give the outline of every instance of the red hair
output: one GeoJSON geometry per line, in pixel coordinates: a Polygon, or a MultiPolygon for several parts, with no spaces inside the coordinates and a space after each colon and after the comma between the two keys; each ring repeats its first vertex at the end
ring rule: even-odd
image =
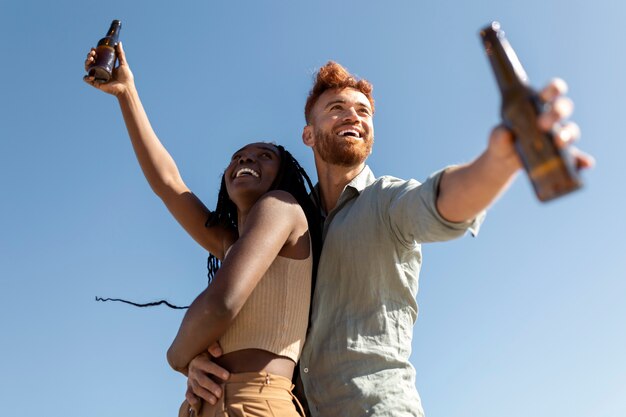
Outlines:
{"type": "Polygon", "coordinates": [[[308,125],[312,109],[319,98],[326,90],[333,89],[339,89],[352,88],[364,94],[367,98],[371,106],[372,112],[374,112],[374,100],[371,94],[374,87],[367,80],[358,78],[350,73],[341,65],[333,61],[329,61],[324,66],[320,68],[316,76],[315,82],[308,96],[305,106],[305,119],[308,125]]]}

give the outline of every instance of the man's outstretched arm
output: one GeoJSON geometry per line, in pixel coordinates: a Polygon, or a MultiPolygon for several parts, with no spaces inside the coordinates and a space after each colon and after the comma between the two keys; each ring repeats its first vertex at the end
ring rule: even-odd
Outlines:
{"type": "MultiPolygon", "coordinates": [[[[472,219],[488,207],[506,190],[522,167],[521,162],[515,150],[513,136],[509,130],[501,126],[492,130],[487,149],[476,160],[468,164],[448,169],[441,178],[437,200],[437,208],[442,217],[453,222],[464,222],[472,219]]],[[[564,121],[571,115],[573,108],[572,100],[564,96],[568,87],[563,80],[555,79],[539,94],[548,105],[548,111],[542,113],[538,119],[539,127],[545,131],[552,131],[558,146],[565,147],[577,140],[580,134],[578,126],[574,123],[564,121]]],[[[572,148],[578,167],[584,168],[593,166],[593,158],[572,148]]]]}

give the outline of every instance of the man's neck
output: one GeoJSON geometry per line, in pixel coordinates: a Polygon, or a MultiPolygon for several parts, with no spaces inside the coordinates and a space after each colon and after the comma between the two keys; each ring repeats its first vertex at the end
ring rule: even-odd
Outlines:
{"type": "Polygon", "coordinates": [[[326,213],[328,213],[336,207],[340,196],[346,185],[352,181],[365,167],[365,162],[355,166],[347,167],[329,164],[316,157],[316,166],[318,178],[321,203],[326,213]]]}

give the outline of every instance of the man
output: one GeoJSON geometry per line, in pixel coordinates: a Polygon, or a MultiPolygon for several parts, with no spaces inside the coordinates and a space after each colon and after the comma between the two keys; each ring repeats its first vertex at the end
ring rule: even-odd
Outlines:
{"type": "MultiPolygon", "coordinates": [[[[413,325],[417,316],[416,298],[421,260],[421,243],[446,240],[461,236],[468,230],[476,235],[486,208],[504,191],[521,168],[511,134],[501,126],[493,130],[486,150],[472,163],[440,170],[422,184],[389,177],[376,178],[365,163],[374,142],[372,86],[367,81],[357,79],[336,63],[330,62],[319,70],[305,107],[306,124],[302,133],[303,142],[313,150],[319,183],[317,189],[324,218],[323,245],[312,307],[311,323],[300,361],[300,378],[312,416],[422,416],[423,412],[415,384],[415,372],[409,361],[413,325]]],[[[564,147],[577,138],[580,132],[573,122],[560,122],[570,115],[573,103],[563,95],[566,87],[563,81],[556,80],[540,93],[549,110],[538,118],[540,126],[545,131],[552,130],[558,143],[564,147]]],[[[193,361],[189,368],[189,383],[192,391],[208,400],[220,392],[204,373],[219,375],[224,373],[204,355],[193,361]]],[[[582,168],[592,165],[591,157],[576,153],[577,162],[582,168]]]]}

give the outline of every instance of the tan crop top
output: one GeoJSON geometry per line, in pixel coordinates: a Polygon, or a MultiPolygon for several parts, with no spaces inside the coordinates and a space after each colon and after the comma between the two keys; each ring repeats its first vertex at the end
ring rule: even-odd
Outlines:
{"type": "Polygon", "coordinates": [[[299,358],[307,331],[311,291],[312,257],[310,253],[308,258],[300,260],[278,256],[257,285],[227,331],[219,340],[224,354],[239,350],[252,348],[265,350],[281,356],[285,356],[297,362],[299,358]]]}

